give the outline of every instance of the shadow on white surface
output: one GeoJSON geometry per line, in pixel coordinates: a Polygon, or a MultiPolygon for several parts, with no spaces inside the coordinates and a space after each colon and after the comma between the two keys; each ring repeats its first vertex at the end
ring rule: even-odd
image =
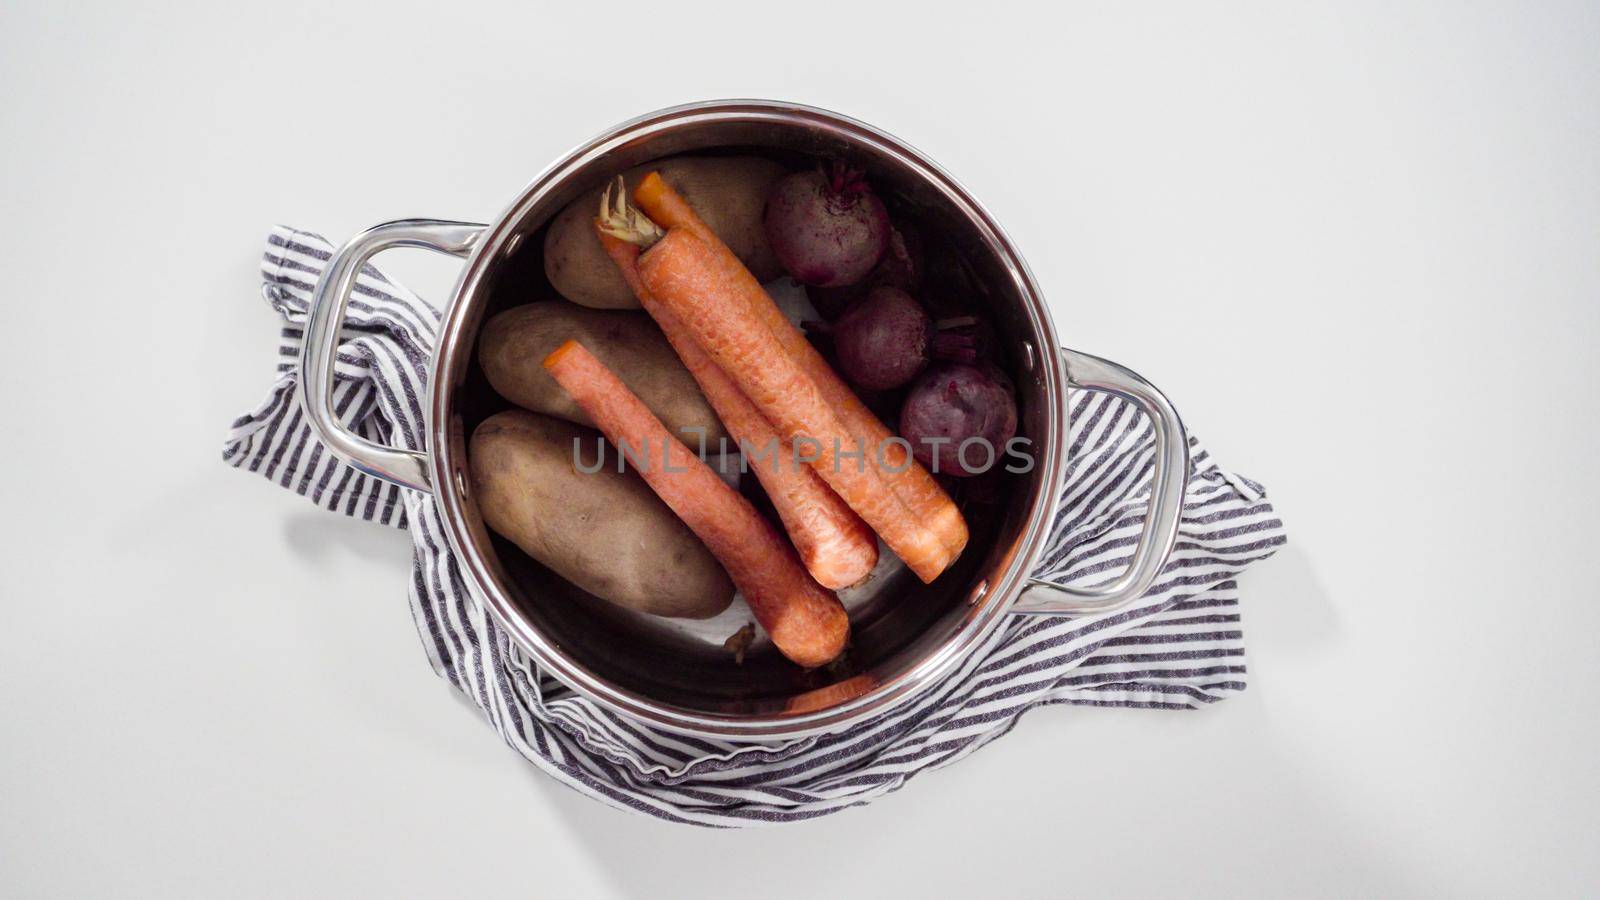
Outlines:
{"type": "MultiPolygon", "coordinates": [[[[1191,713],[1054,707],[1027,716],[1010,735],[945,770],[917,775],[899,792],[819,820],[774,828],[716,831],[671,825],[604,807],[530,769],[531,779],[593,861],[587,869],[607,873],[617,896],[667,895],[736,896],[812,896],[874,892],[1024,895],[1055,891],[1232,896],[1270,872],[1270,881],[1312,895],[1348,892],[1389,895],[1416,891],[1398,848],[1379,839],[1383,832],[1296,747],[1299,742],[1272,713],[1272,692],[1252,690],[1210,709],[1191,713]],[[1240,815],[1217,804],[1252,809],[1249,834],[1236,830],[1240,815]],[[927,867],[884,866],[882,860],[928,859],[927,867]]],[[[1292,548],[1245,577],[1245,629],[1286,641],[1278,650],[1301,652],[1334,644],[1339,620],[1308,559],[1292,548]]]]}
{"type": "Polygon", "coordinates": [[[669,825],[603,807],[538,775],[534,781],[591,859],[588,870],[607,874],[616,896],[813,897],[830,895],[1037,896],[1059,893],[1238,897],[1252,884],[1295,885],[1297,895],[1411,896],[1420,886],[1407,878],[1401,848],[1381,844],[1377,831],[1274,738],[1260,739],[1261,705],[1234,701],[1236,709],[1186,715],[1146,711],[1053,709],[1033,715],[1012,736],[947,770],[917,776],[912,787],[863,807],[799,825],[720,832],[669,825]],[[1236,831],[1237,811],[1217,808],[1219,794],[1224,805],[1250,808],[1258,823],[1248,834],[1236,831]],[[1216,773],[1214,782],[1192,780],[1200,769],[1216,773]],[[1048,780],[1031,774],[1046,764],[1053,767],[1048,780]],[[1032,792],[1033,802],[1019,806],[1016,797],[1032,792]]]}
{"type": "Polygon", "coordinates": [[[1301,653],[1327,651],[1339,640],[1342,626],[1335,602],[1316,571],[1310,558],[1291,529],[1289,543],[1244,576],[1250,588],[1244,602],[1243,625],[1251,655],[1255,657],[1259,641],[1250,641],[1258,633],[1271,636],[1272,653],[1286,652],[1301,653]]]}
{"type": "MultiPolygon", "coordinates": [[[[310,508],[283,518],[283,535],[285,544],[298,560],[318,569],[338,564],[339,560],[351,556],[364,560],[393,561],[398,554],[396,547],[411,548],[411,542],[407,532],[391,527],[347,517],[316,508],[310,508]]],[[[403,566],[397,569],[397,575],[409,570],[403,566]]]]}

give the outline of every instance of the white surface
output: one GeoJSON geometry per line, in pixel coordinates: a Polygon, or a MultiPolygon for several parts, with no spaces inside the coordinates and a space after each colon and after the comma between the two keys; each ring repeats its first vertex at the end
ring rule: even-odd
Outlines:
{"type": "MultiPolygon", "coordinates": [[[[276,4],[138,12],[14,1],[0,6],[0,255],[6,292],[4,622],[0,626],[0,892],[12,895],[425,895],[962,896],[1046,892],[1224,896],[1578,894],[1598,882],[1594,578],[1600,258],[1600,17],[1583,4],[1318,7],[1090,4],[1044,14],[987,2],[966,13],[870,14],[862,3],[769,13],[619,5],[276,4]],[[771,96],[810,102],[864,117],[922,147],[966,182],[1017,238],[1052,300],[1065,340],[1134,367],[1165,388],[1220,461],[1269,485],[1293,543],[1243,580],[1252,690],[1200,714],[1058,709],[1034,712],[1003,741],[866,809],[787,829],[718,834],[675,828],[608,810],[546,780],[510,752],[428,671],[404,602],[409,550],[403,534],[343,521],[218,460],[224,427],[259,399],[269,380],[276,323],[255,292],[260,241],[278,220],[342,239],[361,226],[408,214],[487,219],[557,153],[613,122],[665,104],[717,96],[771,96]]],[[[385,264],[437,296],[451,264],[399,255],[385,264]]]]}

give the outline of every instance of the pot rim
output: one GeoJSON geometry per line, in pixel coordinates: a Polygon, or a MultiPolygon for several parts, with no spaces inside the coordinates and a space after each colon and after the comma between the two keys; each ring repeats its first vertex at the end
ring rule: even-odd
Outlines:
{"type": "Polygon", "coordinates": [[[991,635],[1023,589],[1042,549],[1067,468],[1063,454],[1068,423],[1068,380],[1050,313],[1020,252],[986,209],[958,182],[919,150],[871,125],[825,109],[782,101],[738,99],[697,102],[660,109],[615,125],[560,157],[535,177],[484,232],[460,274],[440,325],[438,349],[429,365],[427,425],[432,483],[448,543],[468,575],[463,581],[505,631],[540,667],[577,692],[612,712],[677,733],[719,739],[789,739],[838,730],[895,708],[938,682],[991,635]],[[497,589],[485,557],[465,529],[464,492],[448,426],[452,386],[444,376],[458,353],[470,353],[477,335],[465,335],[470,300],[482,289],[496,259],[506,252],[526,212],[575,173],[619,146],[683,126],[713,122],[810,124],[839,133],[895,159],[946,197],[972,224],[1011,275],[1037,342],[1019,353],[1024,365],[1042,378],[1044,434],[1037,463],[1042,469],[1023,533],[997,565],[1001,576],[983,580],[967,600],[972,609],[955,633],[905,671],[842,702],[813,711],[749,716],[701,712],[663,704],[619,687],[571,659],[518,612],[514,603],[497,589]]]}

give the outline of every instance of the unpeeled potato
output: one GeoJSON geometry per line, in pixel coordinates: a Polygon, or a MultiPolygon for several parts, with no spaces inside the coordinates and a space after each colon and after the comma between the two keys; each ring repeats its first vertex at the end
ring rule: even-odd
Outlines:
{"type": "Polygon", "coordinates": [[[595,464],[597,433],[574,425],[519,409],[492,415],[475,429],[468,448],[473,496],[487,526],[579,588],[621,607],[660,616],[694,618],[712,617],[729,607],[735,590],[726,572],[690,529],[633,472],[618,473],[613,463],[589,475],[577,468],[577,458],[587,467],[595,464]],[[581,440],[583,456],[575,457],[574,440],[581,440]]]}
{"type": "MultiPolygon", "coordinates": [[[[629,193],[651,171],[659,171],[666,182],[683,195],[697,213],[763,283],[781,275],[782,267],[768,244],[762,222],[763,207],[772,184],[787,171],[777,163],[757,157],[684,157],[662,160],[627,171],[623,176],[629,193]]],[[[544,247],[544,267],[550,283],[565,298],[583,306],[607,309],[632,309],[640,306],[598,241],[593,229],[602,189],[598,188],[581,196],[556,216],[547,232],[544,247]]]]}
{"type": "Polygon", "coordinates": [[[492,387],[506,399],[523,408],[592,427],[593,422],[541,365],[544,358],[569,338],[578,341],[610,368],[650,409],[674,435],[697,452],[702,428],[708,445],[715,446],[727,433],[693,378],[654,322],[642,311],[588,309],[559,299],[516,307],[496,315],[485,324],[479,337],[479,362],[492,387]]]}

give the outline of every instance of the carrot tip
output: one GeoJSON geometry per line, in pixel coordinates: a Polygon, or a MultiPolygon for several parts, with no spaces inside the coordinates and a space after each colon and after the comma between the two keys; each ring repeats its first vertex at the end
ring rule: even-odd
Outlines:
{"type": "Polygon", "coordinates": [[[658,171],[652,171],[640,180],[634,191],[635,202],[642,202],[641,198],[647,198],[659,194],[665,185],[658,171]]]}
{"type": "Polygon", "coordinates": [[[582,346],[574,339],[568,339],[543,359],[542,366],[548,370],[559,364],[560,359],[582,346]]]}

